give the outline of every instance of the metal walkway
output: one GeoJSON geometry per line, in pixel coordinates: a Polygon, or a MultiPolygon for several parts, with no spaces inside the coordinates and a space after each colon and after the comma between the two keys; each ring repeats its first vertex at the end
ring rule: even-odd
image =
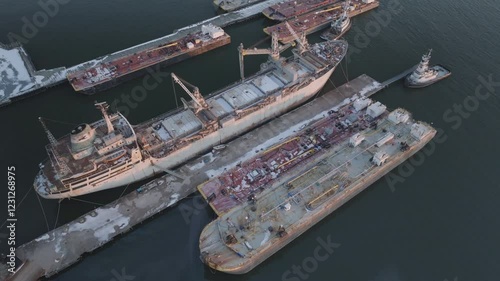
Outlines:
{"type": "Polygon", "coordinates": [[[418,65],[416,65],[412,67],[393,77],[381,83],[381,87],[384,88],[389,86],[393,83],[402,79],[412,72],[416,69],[418,65]]]}

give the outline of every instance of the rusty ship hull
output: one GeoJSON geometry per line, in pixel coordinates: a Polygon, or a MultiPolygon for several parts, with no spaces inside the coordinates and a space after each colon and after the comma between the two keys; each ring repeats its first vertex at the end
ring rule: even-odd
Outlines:
{"type": "Polygon", "coordinates": [[[270,159],[266,156],[270,150],[260,153],[250,160],[216,178],[197,187],[219,216],[203,230],[199,241],[202,260],[213,269],[233,274],[243,274],[250,271],[348,201],[420,150],[435,136],[436,130],[429,125],[407,119],[393,124],[390,116],[397,111],[404,111],[399,109],[390,113],[386,112],[364,124],[360,116],[346,127],[342,125],[340,131],[328,129],[329,123],[340,123],[344,124],[354,116],[352,112],[341,111],[340,116],[332,112],[333,118],[329,116],[285,140],[280,148],[272,148],[271,152],[280,149],[270,159]],[[316,151],[313,155],[301,158],[290,169],[279,172],[271,168],[272,173],[279,173],[263,183],[270,172],[261,172],[265,175],[249,183],[247,175],[245,187],[231,185],[238,183],[238,174],[256,170],[273,162],[280,164],[281,157],[289,152],[294,155],[295,148],[288,143],[295,138],[299,138],[302,144],[307,144],[308,139],[320,140],[314,146],[316,151]],[[367,137],[359,144],[351,145],[351,140],[359,133],[367,137]],[[236,181],[228,183],[228,176],[236,181]],[[382,160],[379,155],[386,155],[382,160]],[[328,131],[331,137],[325,136],[328,131]]]}
{"type": "MultiPolygon", "coordinates": [[[[288,43],[294,41],[294,35],[286,28],[286,23],[290,24],[290,25],[297,34],[304,32],[308,34],[314,33],[330,26],[331,22],[339,18],[342,12],[342,3],[338,3],[338,4],[300,16],[290,20],[268,27],[264,28],[264,32],[268,34],[277,33],[280,41],[283,43],[288,43]]],[[[379,7],[379,1],[375,1],[370,3],[365,3],[361,0],[351,1],[354,6],[354,9],[348,12],[349,17],[353,17],[379,7]]]]}
{"type": "Polygon", "coordinates": [[[272,20],[282,21],[305,14],[318,9],[335,4],[341,0],[299,0],[291,1],[289,0],[270,6],[261,12],[268,18],[272,20]]]}
{"type": "Polygon", "coordinates": [[[226,32],[223,36],[204,42],[194,43],[194,39],[192,39],[188,36],[172,42],[151,49],[121,57],[113,61],[99,64],[91,68],[84,69],[68,73],[67,78],[75,91],[90,95],[112,88],[126,81],[146,75],[148,73],[153,73],[158,71],[158,67],[162,68],[226,45],[230,44],[231,40],[230,36],[226,32]],[[110,73],[101,79],[92,81],[92,75],[98,76],[103,72],[110,73]],[[188,48],[180,45],[193,41],[193,48],[188,48]],[[171,47],[163,47],[169,45],[175,45],[171,47]],[[111,70],[118,69],[115,71],[111,70]]]}

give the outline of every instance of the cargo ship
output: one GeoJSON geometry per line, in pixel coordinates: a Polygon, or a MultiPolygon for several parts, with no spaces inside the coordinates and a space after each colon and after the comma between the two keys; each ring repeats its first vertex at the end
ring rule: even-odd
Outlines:
{"type": "Polygon", "coordinates": [[[214,4],[224,11],[228,12],[243,8],[260,2],[263,2],[265,0],[213,0],[214,4]]]}
{"type": "Polygon", "coordinates": [[[403,109],[397,109],[389,113],[384,105],[366,98],[358,98],[344,106],[333,109],[319,119],[283,141],[279,144],[259,153],[252,158],[218,176],[200,185],[198,189],[219,217],[203,228],[199,242],[202,261],[215,270],[233,274],[247,273],[373,183],[418,151],[435,136],[436,130],[426,123],[412,120],[410,113],[403,109]]]}
{"type": "Polygon", "coordinates": [[[40,119],[50,142],[46,147],[48,160],[40,164],[40,171],[34,180],[34,189],[44,198],[56,199],[77,196],[129,184],[149,177],[175,167],[196,156],[213,148],[307,101],[320,91],[345,55],[348,47],[347,42],[339,39],[310,45],[305,38],[296,38],[299,43],[292,51],[292,56],[287,58],[279,54],[291,45],[279,45],[276,34],[272,38],[272,49],[245,49],[240,45],[240,62],[241,80],[211,94],[205,99],[197,88],[172,73],[173,80],[183,88],[192,100],[188,101],[181,99],[185,107],[164,114],[138,125],[131,125],[121,113],[107,113],[109,106],[105,103],[97,103],[96,107],[101,111],[103,118],[93,123],[78,125],[70,134],[58,139],[53,136],[42,119],[40,119]],[[268,54],[269,58],[254,75],[245,78],[243,70],[243,56],[250,54],[268,54]]]}
{"type": "Polygon", "coordinates": [[[430,49],[427,54],[424,54],[419,64],[415,70],[405,78],[405,86],[412,88],[422,88],[428,86],[446,78],[451,75],[451,71],[440,64],[429,67],[429,63],[431,58],[432,49],[430,49]]]}
{"type": "Polygon", "coordinates": [[[283,21],[287,20],[291,18],[299,16],[324,7],[329,6],[341,1],[342,0],[287,0],[271,6],[265,8],[262,12],[266,17],[272,20],[283,21]]]}
{"type": "MultiPolygon", "coordinates": [[[[342,13],[342,3],[337,3],[335,5],[306,14],[297,17],[270,27],[264,28],[264,32],[268,34],[277,33],[281,43],[287,43],[294,40],[294,36],[286,26],[286,22],[291,26],[296,33],[300,33],[304,32],[307,34],[313,33],[325,28],[340,17],[342,13]]],[[[350,18],[373,9],[379,6],[379,1],[373,0],[352,0],[348,15],[350,18]]]]}
{"type": "Polygon", "coordinates": [[[70,70],[67,73],[67,79],[75,91],[87,94],[93,94],[99,91],[105,90],[117,85],[126,80],[146,74],[147,68],[160,64],[163,67],[206,52],[230,43],[230,37],[221,27],[210,24],[202,26],[200,31],[186,36],[174,41],[156,46],[142,51],[122,56],[111,61],[102,62],[89,68],[70,70]]]}

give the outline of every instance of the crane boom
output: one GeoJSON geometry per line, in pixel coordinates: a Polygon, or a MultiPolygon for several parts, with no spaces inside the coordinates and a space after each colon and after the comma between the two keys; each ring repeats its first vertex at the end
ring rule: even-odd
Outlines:
{"type": "Polygon", "coordinates": [[[198,105],[197,108],[198,111],[204,108],[208,108],[208,105],[203,97],[200,93],[198,88],[184,81],[184,82],[188,84],[193,88],[193,92],[192,92],[184,85],[183,80],[173,73],[171,73],[171,75],[174,81],[175,82],[179,85],[180,85],[183,90],[191,97],[194,102],[198,105]]]}

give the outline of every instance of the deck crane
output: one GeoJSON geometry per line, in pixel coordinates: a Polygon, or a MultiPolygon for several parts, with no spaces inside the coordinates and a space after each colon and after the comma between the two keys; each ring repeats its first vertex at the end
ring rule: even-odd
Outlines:
{"type": "Polygon", "coordinates": [[[285,22],[286,26],[289,31],[293,36],[297,42],[300,46],[300,53],[306,52],[305,51],[309,49],[309,44],[306,37],[306,33],[304,32],[302,32],[300,38],[288,22],[285,22]]]}
{"type": "Polygon", "coordinates": [[[251,49],[244,49],[242,42],[238,47],[240,67],[240,72],[241,80],[244,80],[244,56],[249,55],[269,55],[273,61],[278,61],[280,58],[280,53],[284,51],[294,44],[290,43],[284,45],[280,45],[278,41],[278,34],[273,32],[272,36],[272,40],[271,49],[259,49],[255,48],[251,49]]]}
{"type": "MultiPolygon", "coordinates": [[[[171,73],[171,77],[173,78],[174,82],[180,85],[187,94],[191,97],[195,104],[195,108],[197,114],[201,109],[207,109],[208,105],[203,97],[200,93],[198,88],[179,77],[173,73],[171,73]],[[193,89],[192,93],[186,86],[187,85],[193,89]]],[[[183,103],[186,107],[189,107],[187,101],[182,98],[181,99],[183,103]]]]}

